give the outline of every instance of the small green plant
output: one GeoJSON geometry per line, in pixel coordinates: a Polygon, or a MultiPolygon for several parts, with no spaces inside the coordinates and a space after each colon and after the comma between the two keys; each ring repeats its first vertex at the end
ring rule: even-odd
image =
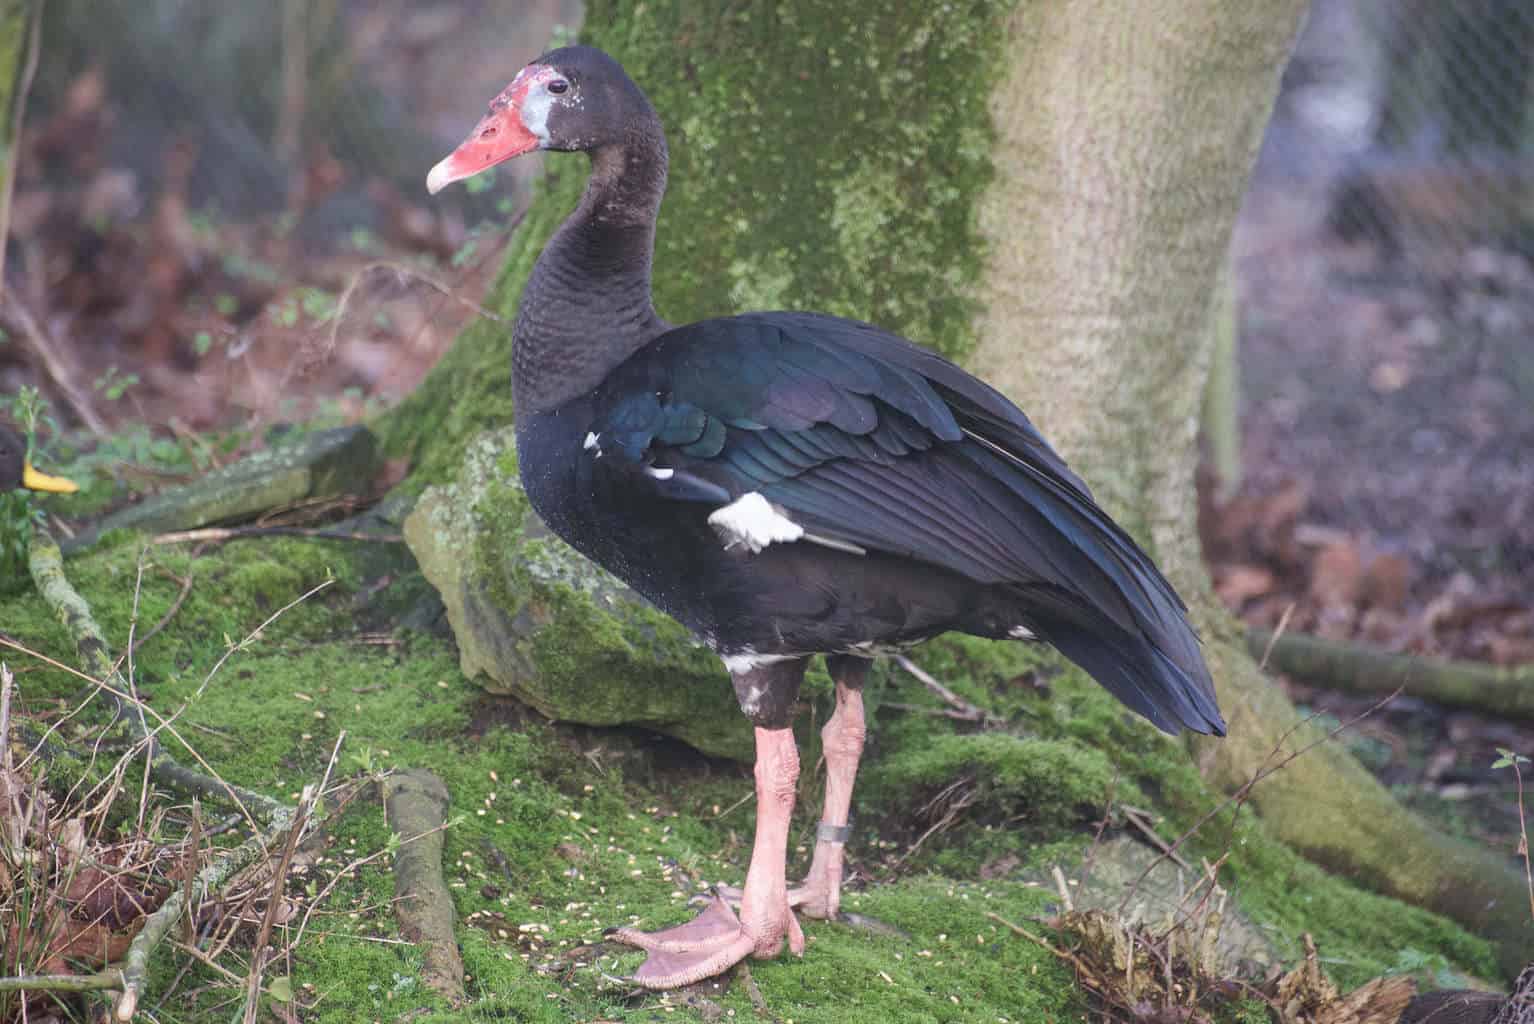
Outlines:
{"type": "Polygon", "coordinates": [[[326,322],[335,315],[338,307],[337,295],[325,290],[307,286],[295,289],[303,314],[318,322],[326,322]]]}
{"type": "MultiPolygon", "coordinates": [[[[13,578],[25,565],[33,523],[40,522],[43,513],[28,491],[18,490],[0,496],[0,578],[13,578]]],[[[25,437],[30,458],[36,456],[40,449],[37,439],[40,427],[45,429],[49,436],[56,436],[59,428],[48,410],[47,402],[35,387],[22,386],[14,396],[0,396],[0,415],[11,420],[25,437]]]]}
{"type": "Polygon", "coordinates": [[[109,367],[94,383],[94,388],[110,401],[118,401],[140,382],[138,375],[131,373],[123,374],[115,365],[109,367]]]}
{"type": "Polygon", "coordinates": [[[1395,963],[1388,969],[1387,974],[1413,976],[1438,988],[1454,988],[1460,984],[1460,977],[1446,957],[1439,953],[1429,953],[1410,947],[1400,949],[1395,963]]]}
{"type": "Polygon", "coordinates": [[[453,267],[461,267],[471,261],[478,250],[478,239],[470,238],[453,253],[450,262],[453,267]]]}

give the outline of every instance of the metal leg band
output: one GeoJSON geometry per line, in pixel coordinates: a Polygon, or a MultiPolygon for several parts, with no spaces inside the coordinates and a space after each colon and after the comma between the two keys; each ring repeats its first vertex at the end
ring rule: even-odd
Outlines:
{"type": "Polygon", "coordinates": [[[852,833],[852,828],[850,824],[838,826],[832,825],[823,822],[818,825],[816,832],[817,841],[844,844],[848,842],[852,833]]]}

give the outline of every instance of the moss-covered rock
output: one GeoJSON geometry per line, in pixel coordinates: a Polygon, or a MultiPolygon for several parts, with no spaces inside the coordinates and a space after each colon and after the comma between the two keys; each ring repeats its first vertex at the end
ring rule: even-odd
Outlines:
{"type": "Polygon", "coordinates": [[[462,671],[491,691],[512,694],[553,719],[592,725],[638,725],[679,738],[708,754],[745,758],[752,750],[750,729],[739,711],[721,664],[677,623],[549,533],[532,510],[519,483],[511,428],[486,433],[470,445],[456,481],[427,490],[405,523],[405,536],[423,571],[442,596],[460,651],[462,671]]]}

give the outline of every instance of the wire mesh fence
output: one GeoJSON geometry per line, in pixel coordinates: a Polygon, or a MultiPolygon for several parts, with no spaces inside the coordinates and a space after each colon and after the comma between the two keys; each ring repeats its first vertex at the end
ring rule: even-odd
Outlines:
{"type": "MultiPolygon", "coordinates": [[[[1318,0],[1288,69],[1233,250],[1239,291],[1244,446],[1249,493],[1288,497],[1310,530],[1308,559],[1340,533],[1363,539],[1366,549],[1402,557],[1415,568],[1413,586],[1468,592],[1471,579],[1513,596],[1534,572],[1534,47],[1534,6],[1518,0],[1318,0]]],[[[1338,633],[1389,645],[1402,643],[1401,624],[1387,615],[1372,624],[1352,620],[1328,624],[1338,633]]]]}

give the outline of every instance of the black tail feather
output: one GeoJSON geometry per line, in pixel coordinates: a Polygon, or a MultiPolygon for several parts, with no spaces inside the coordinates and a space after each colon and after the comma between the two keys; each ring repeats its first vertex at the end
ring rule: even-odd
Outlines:
{"type": "MultiPolygon", "coordinates": [[[[1040,612],[1035,595],[1030,616],[1030,629],[1083,669],[1119,700],[1166,732],[1176,735],[1182,728],[1223,737],[1227,728],[1215,701],[1213,685],[1201,661],[1196,662],[1193,675],[1181,667],[1152,640],[1126,632],[1103,616],[1081,607],[1060,607],[1040,612]]],[[[1191,635],[1191,626],[1181,625],[1191,635]]]]}

